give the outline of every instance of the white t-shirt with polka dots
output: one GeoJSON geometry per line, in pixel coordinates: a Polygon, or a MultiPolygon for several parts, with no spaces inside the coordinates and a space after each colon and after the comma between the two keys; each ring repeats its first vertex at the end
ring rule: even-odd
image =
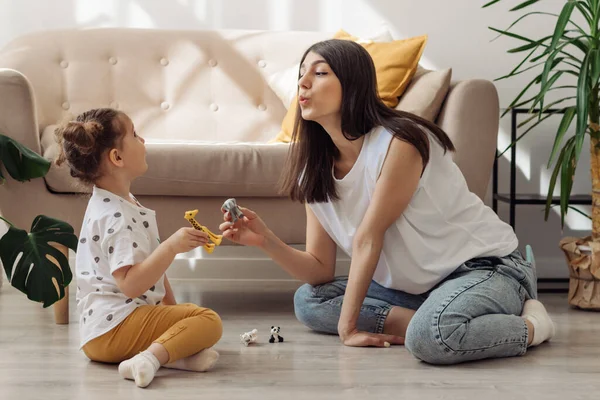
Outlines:
{"type": "Polygon", "coordinates": [[[156,220],[155,211],[134,204],[108,191],[94,187],[84,218],[76,256],[77,308],[79,316],[80,336],[81,347],[91,340],[104,334],[117,326],[140,305],[158,305],[165,295],[164,276],[142,296],[132,299],[120,292],[112,273],[122,267],[139,263],[148,257],[160,244],[156,220]]]}

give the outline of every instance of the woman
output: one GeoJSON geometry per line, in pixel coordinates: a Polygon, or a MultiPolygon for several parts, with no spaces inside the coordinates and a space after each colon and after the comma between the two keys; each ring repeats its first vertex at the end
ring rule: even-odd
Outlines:
{"type": "Polygon", "coordinates": [[[537,301],[535,270],[517,251],[518,242],[513,230],[469,190],[462,174],[450,157],[454,147],[448,136],[436,125],[411,114],[390,109],[378,97],[374,63],[364,48],[351,41],[329,40],[312,45],[302,57],[298,86],[299,109],[282,184],[283,191],[293,199],[306,203],[307,223],[306,252],[293,249],[277,238],[254,212],[242,208],[245,217],[232,224],[228,212],[221,227],[226,237],[237,243],[259,247],[292,276],[306,283],[297,292],[294,299],[297,318],[313,330],[338,334],[346,346],[386,346],[403,343],[412,354],[423,361],[436,364],[451,364],[480,359],[521,355],[529,348],[551,339],[555,328],[543,305],[537,301]],[[346,251],[352,258],[349,277],[334,277],[336,245],[346,251]]]}

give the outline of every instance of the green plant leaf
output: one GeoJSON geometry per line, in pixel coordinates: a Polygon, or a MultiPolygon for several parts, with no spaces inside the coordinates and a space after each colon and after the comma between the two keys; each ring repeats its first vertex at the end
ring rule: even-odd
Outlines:
{"type": "Polygon", "coordinates": [[[569,41],[569,43],[574,45],[581,51],[585,54],[589,52],[591,48],[589,43],[590,42],[592,42],[596,39],[588,35],[581,35],[576,38],[574,38],[568,37],[569,41]],[[585,42],[580,39],[588,39],[589,42],[586,42],[585,42]]]}
{"type": "MultiPolygon", "coordinates": [[[[500,157],[532,130],[544,121],[554,115],[560,112],[562,112],[562,110],[558,110],[556,111],[547,113],[547,115],[542,118],[538,120],[532,125],[524,132],[518,136],[517,137],[514,142],[513,142],[508,146],[500,153],[496,157],[500,157]]],[[[536,113],[533,117],[528,120],[530,121],[536,118],[537,114],[536,113]]]]}
{"type": "MultiPolygon", "coordinates": [[[[488,29],[506,36],[527,42],[528,43],[536,43],[536,41],[514,33],[506,31],[491,27],[488,27],[488,29]]],[[[579,59],[566,51],[562,50],[561,53],[566,55],[570,57],[575,62],[579,61],[579,59]]],[[[542,55],[530,61],[534,62],[543,57],[542,55]]],[[[546,48],[545,53],[549,53],[548,50],[549,46],[540,44],[546,48]]]]}
{"type": "MultiPolygon", "coordinates": [[[[515,105],[514,106],[513,108],[520,108],[534,100],[538,96],[536,95],[515,105]]],[[[552,91],[562,89],[577,89],[577,87],[575,86],[569,85],[566,85],[562,86],[556,86],[549,89],[548,91],[552,91]]],[[[570,96],[569,99],[571,99],[575,98],[575,96],[570,96]]],[[[536,117],[534,116],[531,118],[533,119],[536,117]]]]}
{"type": "Polygon", "coordinates": [[[578,141],[576,149],[576,154],[578,158],[583,142],[583,138],[587,129],[589,98],[590,93],[589,76],[589,68],[591,52],[585,56],[580,75],[579,74],[576,104],[577,108],[577,115],[576,136],[578,136],[578,141]]]}
{"type": "Polygon", "coordinates": [[[551,88],[554,83],[560,78],[565,71],[558,70],[548,81],[544,82],[543,73],[542,76],[542,85],[539,93],[536,99],[532,104],[531,109],[532,109],[539,103],[543,110],[543,101],[546,94],[549,88],[551,88]]]}
{"type": "MultiPolygon", "coordinates": [[[[546,86],[549,74],[552,68],[552,64],[554,59],[564,47],[575,42],[583,37],[569,38],[571,39],[559,44],[560,40],[563,36],[575,4],[574,0],[569,0],[563,8],[556,24],[551,44],[542,55],[533,59],[532,62],[548,54],[549,55],[546,61],[542,75],[542,88],[546,86]]],[[[542,108],[543,107],[544,97],[543,89],[536,103],[539,102],[542,108]]]]}
{"type": "MultiPolygon", "coordinates": [[[[546,109],[543,104],[545,95],[549,89],[563,73],[568,74],[575,76],[579,78],[579,74],[577,72],[569,70],[559,70],[549,79],[551,80],[544,82],[542,79],[540,91],[537,97],[531,107],[532,111],[538,103],[540,104],[539,109],[542,110],[546,109]]],[[[539,113],[538,117],[541,118],[541,113],[539,113]]],[[[543,79],[543,73],[542,74],[542,78],[543,79]]]]}
{"type": "MultiPolygon", "coordinates": [[[[543,12],[530,12],[520,17],[510,25],[503,31],[508,32],[512,29],[512,28],[524,19],[527,18],[532,15],[545,15],[557,17],[559,16],[556,14],[547,13],[543,12]]],[[[504,34],[500,34],[493,39],[490,41],[494,41],[496,40],[504,34]]],[[[548,38],[552,38],[551,34],[548,38]]]]}
{"type": "Polygon", "coordinates": [[[565,30],[568,23],[573,10],[576,4],[575,0],[568,0],[564,6],[558,18],[555,28],[552,41],[549,48],[548,52],[553,51],[556,47],[565,30]]]}
{"type": "Polygon", "coordinates": [[[526,85],[526,86],[517,96],[511,103],[503,113],[502,116],[503,117],[511,110],[529,89],[532,86],[536,83],[537,77],[536,77],[526,85]]]}
{"type": "MultiPolygon", "coordinates": [[[[584,35],[580,35],[576,37],[570,37],[565,35],[561,38],[565,39],[562,42],[560,41],[555,49],[551,50],[549,45],[540,44],[540,46],[544,46],[546,49],[543,53],[531,59],[531,62],[536,62],[547,56],[552,53],[552,58],[556,57],[556,55],[560,53],[569,55],[571,59],[576,62],[580,60],[571,54],[566,52],[564,49],[569,45],[582,38],[587,37],[584,35]]],[[[548,59],[545,60],[548,62],[548,59]]]]}
{"type": "Polygon", "coordinates": [[[546,201],[545,216],[545,220],[547,221],[549,215],[549,211],[552,205],[553,194],[555,188],[558,175],[560,171],[565,154],[566,149],[569,145],[574,139],[572,136],[567,142],[561,151],[556,164],[553,171],[549,184],[547,197],[546,201]]]}
{"type": "Polygon", "coordinates": [[[589,219],[589,220],[593,220],[591,216],[582,211],[576,207],[572,206],[568,206],[568,209],[570,209],[589,219]]]}
{"type": "MultiPolygon", "coordinates": [[[[519,94],[511,103],[507,108],[502,114],[501,117],[503,117],[514,108],[519,107],[527,103],[532,100],[521,102],[522,103],[517,103],[523,96],[532,85],[540,83],[541,79],[541,73],[531,81],[519,94]]],[[[569,74],[578,77],[580,76],[576,72],[569,70],[562,70],[563,73],[569,74]]],[[[533,99],[537,98],[537,94],[533,99]]],[[[553,88],[549,88],[548,91],[549,91],[553,88]]],[[[560,86],[563,87],[565,86],[560,86]]]]}
{"type": "Polygon", "coordinates": [[[509,10],[510,11],[517,11],[527,7],[531,5],[540,1],[541,0],[528,0],[520,4],[509,10]]]}
{"type": "Polygon", "coordinates": [[[574,38],[570,40],[561,44],[558,48],[554,49],[548,57],[544,66],[544,69],[542,73],[542,77],[541,81],[542,89],[540,92],[540,96],[536,103],[537,104],[539,102],[543,108],[543,106],[545,91],[544,93],[544,88],[547,88],[548,79],[548,75],[549,75],[553,68],[555,58],[565,46],[580,38],[574,38]]]}
{"type": "Polygon", "coordinates": [[[591,86],[597,85],[600,79],[600,49],[592,49],[590,52],[590,82],[591,86]]]}
{"type": "MultiPolygon", "coordinates": [[[[569,200],[576,166],[575,153],[575,141],[573,140],[568,143],[565,147],[565,155],[562,161],[561,178],[561,193],[560,197],[561,217],[561,227],[564,227],[564,217],[568,211],[569,200]]],[[[575,135],[572,139],[576,139],[575,135]]]]}
{"type": "Polygon", "coordinates": [[[571,63],[570,61],[564,60],[565,61],[561,61],[570,66],[571,66],[577,70],[575,71],[579,71],[579,70],[581,67],[581,65],[576,65],[571,63]]]}
{"type": "Polygon", "coordinates": [[[561,121],[558,128],[554,143],[548,162],[547,168],[550,168],[553,159],[557,152],[561,142],[572,122],[576,113],[576,107],[573,106],[566,109],[564,113],[561,121]]]}
{"type": "MultiPolygon", "coordinates": [[[[545,46],[546,50],[541,54],[531,59],[530,62],[536,62],[540,60],[545,57],[550,56],[553,60],[559,53],[568,54],[564,50],[564,48],[576,40],[585,37],[582,35],[574,38],[565,36],[565,41],[559,42],[559,46],[554,49],[549,51],[550,46],[545,46]]],[[[548,62],[548,57],[545,61],[548,62]]],[[[571,58],[575,58],[574,56],[571,58]]]]}
{"type": "Polygon", "coordinates": [[[490,6],[500,1],[501,0],[493,0],[485,4],[482,8],[485,8],[490,6]]]}
{"type": "Polygon", "coordinates": [[[587,3],[583,1],[577,1],[576,3],[576,7],[584,17],[589,26],[592,26],[592,12],[587,3]]]}
{"type": "MultiPolygon", "coordinates": [[[[499,81],[505,79],[521,74],[537,67],[543,64],[544,64],[544,62],[540,62],[540,63],[535,64],[523,70],[518,71],[514,70],[510,73],[499,78],[496,78],[495,81],[499,81]]],[[[564,60],[563,58],[557,59],[560,62],[564,60]]]]}
{"type": "Polygon", "coordinates": [[[515,68],[508,74],[500,78],[495,79],[495,81],[497,81],[508,78],[517,74],[517,72],[519,69],[528,59],[536,50],[535,47],[515,68]]]}
{"type": "Polygon", "coordinates": [[[34,220],[29,234],[25,231],[11,226],[6,234],[0,238],[0,257],[11,285],[27,295],[30,300],[42,302],[45,309],[65,296],[64,288],[68,286],[72,279],[72,275],[67,258],[59,250],[52,246],[52,243],[58,243],[76,251],[77,247],[77,238],[72,227],[68,223],[39,214],[34,220]]]}
{"type": "MultiPolygon", "coordinates": [[[[579,209],[577,207],[569,205],[567,208],[567,209],[572,210],[575,212],[576,212],[590,220],[593,220],[592,217],[579,209]]],[[[552,204],[551,207],[555,207],[557,205],[552,204]]]]}
{"type": "Polygon", "coordinates": [[[530,43],[535,43],[536,41],[525,37],[505,30],[501,30],[496,28],[490,27],[487,28],[502,35],[506,36],[523,41],[530,43]]]}
{"type": "MultiPolygon", "coordinates": [[[[51,163],[38,154],[12,139],[7,136],[0,134],[0,167],[3,164],[10,176],[14,179],[21,182],[28,181],[32,179],[42,177],[46,175],[50,167],[51,163]]],[[[4,182],[4,177],[0,168],[0,182],[4,182]]]]}
{"type": "Polygon", "coordinates": [[[564,102],[568,100],[571,100],[576,99],[576,96],[569,96],[558,100],[554,101],[549,104],[548,103],[545,107],[534,113],[534,110],[532,109],[529,110],[530,117],[523,121],[518,124],[518,128],[520,128],[526,125],[530,122],[535,119],[539,119],[539,115],[548,112],[548,110],[559,104],[564,102]]]}
{"type": "Polygon", "coordinates": [[[512,54],[521,52],[529,50],[533,48],[537,48],[540,46],[540,42],[533,42],[511,49],[508,50],[507,53],[512,54]]]}

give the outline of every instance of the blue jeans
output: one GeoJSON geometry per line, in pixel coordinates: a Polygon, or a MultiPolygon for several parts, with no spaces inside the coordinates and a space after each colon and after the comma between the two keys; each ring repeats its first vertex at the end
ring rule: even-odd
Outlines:
{"type": "MultiPolygon", "coordinates": [[[[372,281],[357,322],[357,328],[362,331],[382,333],[387,315],[393,306],[417,310],[408,326],[405,338],[405,347],[417,358],[430,364],[453,364],[482,359],[523,355],[527,350],[528,334],[527,327],[520,315],[525,301],[537,297],[535,266],[523,259],[520,252],[516,251],[506,257],[474,258],[460,266],[444,280],[428,292],[416,295],[386,288],[372,281]]],[[[306,284],[299,288],[294,297],[295,312],[298,320],[313,330],[337,335],[337,327],[348,277],[339,277],[332,282],[314,287],[306,284]]]]}

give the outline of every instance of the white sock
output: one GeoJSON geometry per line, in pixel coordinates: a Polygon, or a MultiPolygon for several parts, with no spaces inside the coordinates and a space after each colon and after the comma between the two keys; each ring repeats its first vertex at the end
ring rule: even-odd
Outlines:
{"type": "Polygon", "coordinates": [[[151,383],[156,373],[160,367],[160,363],[154,354],[147,350],[146,350],[127,360],[120,363],[118,369],[121,376],[126,379],[135,380],[136,385],[139,387],[146,387],[151,383]]]}
{"type": "Polygon", "coordinates": [[[212,368],[216,363],[219,357],[219,353],[211,348],[207,348],[191,356],[181,359],[169,364],[164,365],[165,367],[175,369],[200,372],[205,372],[212,368]]]}
{"type": "Polygon", "coordinates": [[[551,339],[555,334],[555,326],[542,303],[537,300],[527,300],[524,304],[523,311],[521,316],[531,322],[534,328],[533,339],[529,346],[536,346],[551,339]]]}

